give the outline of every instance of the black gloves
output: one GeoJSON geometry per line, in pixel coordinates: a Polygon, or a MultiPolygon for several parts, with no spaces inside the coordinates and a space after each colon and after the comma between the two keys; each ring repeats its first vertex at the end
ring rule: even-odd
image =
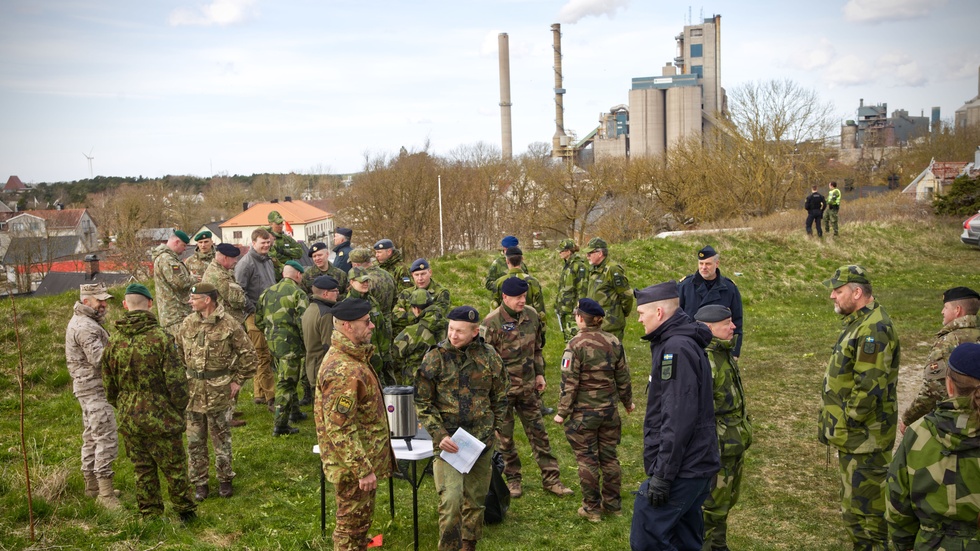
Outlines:
{"type": "Polygon", "coordinates": [[[654,475],[651,475],[648,482],[647,497],[649,502],[652,507],[659,507],[664,505],[668,502],[671,483],[654,475]]]}

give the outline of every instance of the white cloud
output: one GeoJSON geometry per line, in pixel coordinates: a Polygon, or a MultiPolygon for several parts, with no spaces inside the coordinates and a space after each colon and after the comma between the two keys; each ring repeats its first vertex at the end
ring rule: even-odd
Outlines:
{"type": "Polygon", "coordinates": [[[873,67],[863,58],[853,54],[840,57],[836,59],[825,68],[823,72],[825,79],[831,87],[841,87],[862,85],[867,84],[874,80],[873,67]]]}
{"type": "Polygon", "coordinates": [[[168,21],[170,25],[175,26],[187,25],[208,26],[216,25],[225,26],[241,22],[253,16],[256,11],[254,5],[256,0],[213,0],[212,2],[193,8],[178,8],[172,11],[168,21]]]}
{"type": "Polygon", "coordinates": [[[896,54],[895,53],[882,55],[878,60],[877,67],[877,72],[883,76],[888,76],[895,80],[895,85],[917,87],[922,86],[927,83],[928,79],[925,72],[920,69],[918,62],[903,54],[896,54]]]}
{"type": "Polygon", "coordinates": [[[811,45],[805,48],[798,50],[793,60],[793,65],[800,69],[808,71],[825,67],[831,64],[837,57],[836,49],[828,38],[821,38],[816,45],[811,45]]]}
{"type": "Polygon", "coordinates": [[[573,24],[586,17],[591,16],[595,16],[606,15],[611,18],[618,9],[628,7],[629,0],[570,0],[559,10],[558,19],[561,23],[573,24]]]}
{"type": "Polygon", "coordinates": [[[856,23],[877,23],[891,21],[907,20],[925,16],[946,4],[948,0],[848,0],[843,9],[845,20],[856,23]]]}

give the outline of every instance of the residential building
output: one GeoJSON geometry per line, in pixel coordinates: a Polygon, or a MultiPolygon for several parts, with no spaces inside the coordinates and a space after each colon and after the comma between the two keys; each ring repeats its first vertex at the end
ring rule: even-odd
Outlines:
{"type": "Polygon", "coordinates": [[[285,201],[256,203],[241,213],[219,224],[223,242],[247,246],[251,244],[251,232],[260,227],[268,227],[268,214],[274,210],[278,211],[292,230],[292,237],[298,241],[313,242],[319,240],[324,240],[333,235],[334,229],[333,215],[304,201],[293,200],[288,196],[285,201]]]}

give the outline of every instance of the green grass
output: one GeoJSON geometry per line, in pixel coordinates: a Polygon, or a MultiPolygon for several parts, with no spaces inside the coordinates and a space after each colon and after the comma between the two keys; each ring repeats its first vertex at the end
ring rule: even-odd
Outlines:
{"type": "MultiPolygon", "coordinates": [[[[861,263],[871,271],[876,296],[892,315],[902,341],[902,366],[920,366],[940,324],[941,291],[956,285],[977,286],[977,251],[959,244],[957,221],[928,218],[846,224],[839,239],[807,240],[801,228],[769,232],[742,232],[664,240],[653,239],[611,246],[611,257],[625,266],[634,288],[685,276],[696,268],[694,252],[708,242],[723,253],[721,269],[740,286],[745,307],[745,342],[740,363],[757,439],[747,454],[743,497],[729,519],[732,548],[837,550],[847,546],[839,514],[835,461],[816,440],[816,421],[823,371],[840,325],[821,282],[842,264],[861,263]]],[[[200,522],[183,528],[171,515],[160,521],[140,522],[135,512],[132,466],[123,452],[116,463],[117,485],[123,492],[124,513],[108,513],[83,496],[78,454],[81,428],[80,414],[65,366],[63,336],[74,295],[16,301],[25,361],[26,429],[37,522],[37,548],[118,549],[330,549],[331,514],[325,538],[320,536],[318,462],[311,452],[315,439],[312,421],[300,422],[301,434],[275,440],[271,435],[271,415],[251,403],[251,384],[246,387],[240,407],[249,425],[234,431],[235,498],[211,498],[199,506],[200,522]]],[[[625,515],[594,525],[576,517],[580,497],[574,459],[559,427],[548,422],[552,447],[558,456],[564,481],[576,490],[576,497],[560,499],[545,493],[522,431],[517,435],[525,471],[525,497],[515,500],[504,524],[486,528],[480,549],[626,549],[628,545],[632,490],[642,479],[642,414],[650,354],[633,315],[625,340],[639,411],[624,417],[624,432],[619,452],[623,467],[625,515]]],[[[0,487],[0,550],[29,547],[23,467],[20,452],[14,323],[9,301],[0,306],[0,487]]],[[[472,303],[485,313],[490,301],[481,284],[492,253],[470,252],[435,260],[435,279],[452,290],[454,304],[472,303]]],[[[386,549],[411,549],[412,536],[409,485],[396,480],[396,518],[389,516],[386,484],[382,484],[371,533],[384,532],[386,549]]],[[[420,548],[435,549],[437,497],[429,477],[420,488],[420,548]]],[[[560,261],[552,250],[528,251],[527,263],[544,286],[547,298],[552,298],[560,261]]],[[[546,350],[549,405],[557,402],[558,362],[563,344],[552,316],[546,350]]],[[[113,302],[110,319],[121,316],[121,305],[113,302]]],[[[328,514],[334,510],[332,492],[328,489],[328,514]]]]}

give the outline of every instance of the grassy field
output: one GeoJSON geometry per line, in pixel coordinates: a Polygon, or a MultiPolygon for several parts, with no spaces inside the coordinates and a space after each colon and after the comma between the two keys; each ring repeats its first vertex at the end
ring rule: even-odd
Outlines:
{"type": "MultiPolygon", "coordinates": [[[[822,282],[841,264],[860,263],[870,270],[876,296],[892,316],[902,341],[902,378],[907,388],[914,388],[917,371],[940,326],[941,291],[956,285],[977,286],[977,251],[959,244],[957,220],[935,219],[906,204],[896,208],[869,201],[847,206],[862,213],[862,222],[845,224],[839,239],[807,239],[799,214],[762,221],[755,231],[639,241],[611,247],[611,257],[625,266],[634,288],[685,276],[696,269],[695,251],[709,243],[722,252],[722,271],[739,285],[745,306],[745,342],[740,363],[750,412],[756,428],[756,440],[747,454],[743,498],[730,517],[730,542],[732,549],[842,549],[846,543],[838,510],[838,485],[834,463],[815,437],[823,370],[840,326],[822,282]]],[[[328,524],[326,538],[319,533],[318,461],[311,451],[315,438],[312,421],[299,423],[300,435],[276,439],[271,436],[271,415],[251,402],[251,384],[246,387],[240,407],[249,425],[234,431],[235,496],[230,500],[212,498],[199,505],[200,521],[186,528],[172,517],[143,523],[135,512],[132,467],[123,451],[116,464],[117,486],[122,489],[125,512],[108,513],[83,496],[78,453],[82,423],[64,361],[63,336],[75,296],[17,300],[19,336],[24,348],[27,446],[34,491],[37,543],[29,542],[24,476],[18,430],[19,409],[14,324],[10,302],[0,305],[0,366],[0,549],[330,549],[332,495],[328,486],[328,524]]],[[[561,499],[545,493],[521,430],[517,441],[525,467],[525,497],[514,501],[505,523],[487,528],[480,549],[545,549],[566,550],[627,549],[633,497],[629,492],[642,480],[642,413],[650,357],[634,315],[625,337],[638,411],[625,419],[620,455],[624,472],[624,516],[594,525],[576,517],[580,495],[573,456],[559,427],[548,422],[552,448],[558,456],[564,482],[576,489],[576,497],[561,499]]],[[[480,286],[492,253],[474,252],[434,260],[435,279],[452,289],[454,304],[472,303],[485,313],[490,302],[480,286]]],[[[389,515],[385,484],[380,493],[372,533],[384,532],[386,549],[412,549],[411,495],[407,483],[395,481],[397,514],[389,515]]],[[[420,548],[434,549],[437,535],[434,487],[428,477],[420,490],[420,548]]],[[[552,298],[559,261],[553,251],[530,251],[527,262],[552,298]]],[[[545,401],[556,404],[561,339],[552,321],[546,352],[549,385],[545,401]]],[[[122,314],[118,300],[111,305],[111,320],[122,314]]]]}

